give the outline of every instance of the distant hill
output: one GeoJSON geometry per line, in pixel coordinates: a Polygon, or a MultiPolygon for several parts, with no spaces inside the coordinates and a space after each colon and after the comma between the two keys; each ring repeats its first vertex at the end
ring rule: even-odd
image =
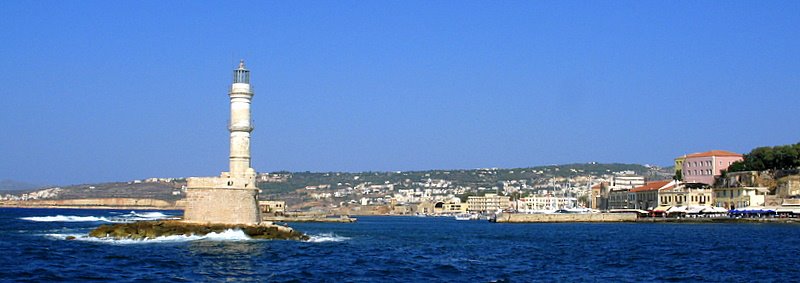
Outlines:
{"type": "Polygon", "coordinates": [[[7,180],[0,180],[0,191],[17,191],[30,190],[35,189],[40,187],[42,186],[38,185],[6,179],[7,180]]]}
{"type": "MultiPolygon", "coordinates": [[[[437,170],[390,172],[361,172],[357,173],[345,172],[275,172],[273,173],[291,175],[287,182],[273,183],[259,183],[258,186],[267,194],[280,194],[311,185],[327,184],[334,188],[341,184],[354,184],[368,182],[375,184],[393,183],[398,184],[408,184],[409,180],[413,182],[426,179],[442,179],[450,181],[457,185],[491,187],[500,181],[515,180],[545,180],[555,177],[598,176],[612,174],[616,172],[631,172],[635,174],[644,176],[651,180],[665,179],[672,176],[666,176],[658,170],[637,164],[628,164],[614,163],[606,164],[594,163],[582,163],[541,166],[522,168],[496,168],[437,170]]],[[[398,188],[407,187],[402,185],[398,188]]]]}
{"type": "MultiPolygon", "coordinates": [[[[419,183],[429,179],[446,180],[454,185],[474,188],[495,186],[500,182],[514,180],[525,180],[529,185],[548,184],[554,178],[565,178],[583,176],[593,176],[597,177],[612,175],[616,172],[627,172],[643,176],[650,180],[669,179],[673,170],[668,170],[636,164],[624,164],[616,163],[606,164],[594,163],[583,163],[541,166],[522,168],[492,168],[410,171],[376,172],[275,172],[271,174],[286,175],[285,180],[276,182],[261,182],[257,184],[267,198],[284,199],[296,190],[310,186],[326,186],[332,189],[351,187],[364,183],[375,184],[393,184],[396,189],[419,188],[419,183]]],[[[134,182],[119,182],[60,186],[60,191],[54,199],[115,198],[149,198],[174,201],[184,196],[178,193],[186,183],[184,179],[169,182],[140,183],[134,182]]],[[[3,179],[0,183],[0,190],[11,193],[30,191],[41,188],[41,186],[3,179]]]]}

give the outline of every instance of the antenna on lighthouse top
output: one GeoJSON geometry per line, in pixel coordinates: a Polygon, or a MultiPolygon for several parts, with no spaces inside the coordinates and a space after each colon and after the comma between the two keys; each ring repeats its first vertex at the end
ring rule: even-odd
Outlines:
{"type": "Polygon", "coordinates": [[[249,72],[250,71],[245,68],[244,60],[240,60],[239,64],[238,69],[234,70],[234,78],[233,83],[242,83],[249,84],[249,72]]]}

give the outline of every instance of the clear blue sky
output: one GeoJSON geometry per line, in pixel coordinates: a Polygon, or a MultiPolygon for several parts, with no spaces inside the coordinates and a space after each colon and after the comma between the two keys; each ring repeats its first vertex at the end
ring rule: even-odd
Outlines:
{"type": "Polygon", "coordinates": [[[165,1],[0,1],[0,178],[43,184],[69,184],[146,178],[215,175],[227,169],[228,135],[226,128],[229,108],[227,94],[232,70],[241,57],[247,61],[256,93],[252,110],[256,125],[252,141],[253,167],[258,171],[369,171],[529,166],[594,161],[670,165],[674,156],[717,148],[745,153],[758,146],[800,142],[800,1],[402,1],[245,2],[165,1]]]}

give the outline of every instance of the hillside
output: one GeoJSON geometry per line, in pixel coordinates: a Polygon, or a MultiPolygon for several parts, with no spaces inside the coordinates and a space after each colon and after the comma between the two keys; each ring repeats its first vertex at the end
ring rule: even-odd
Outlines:
{"type": "Polygon", "coordinates": [[[426,179],[438,179],[450,181],[455,185],[475,187],[491,187],[502,181],[520,180],[547,181],[551,178],[567,178],[581,176],[591,176],[598,177],[615,172],[630,171],[654,180],[669,178],[667,172],[659,171],[637,164],[618,164],[583,163],[579,164],[553,165],[522,168],[510,168],[504,169],[494,168],[472,169],[382,172],[364,172],[358,173],[336,172],[277,172],[273,174],[287,174],[291,176],[286,182],[274,183],[259,183],[259,188],[270,194],[281,193],[308,186],[329,185],[334,188],[346,184],[351,185],[356,183],[389,184],[405,184],[426,179]]]}
{"type": "MultiPolygon", "coordinates": [[[[350,202],[364,197],[385,199],[394,192],[405,189],[414,190],[437,187],[450,189],[445,193],[462,195],[504,186],[503,183],[524,184],[529,188],[536,188],[541,190],[583,187],[592,179],[607,178],[617,172],[625,172],[644,176],[651,180],[671,178],[671,170],[667,170],[635,164],[611,164],[586,163],[502,169],[497,168],[382,172],[277,172],[260,175],[258,186],[262,191],[260,199],[277,199],[286,200],[288,204],[303,206],[314,206],[316,201],[322,200],[314,194],[323,194],[329,205],[333,202],[350,202]],[[379,191],[363,191],[369,187],[375,188],[375,186],[382,187],[379,191]]],[[[75,185],[32,190],[28,190],[26,194],[4,195],[6,199],[24,199],[55,200],[101,198],[142,198],[163,200],[173,202],[183,197],[182,187],[186,185],[185,180],[180,178],[167,181],[136,182],[123,182],[75,185]]]]}

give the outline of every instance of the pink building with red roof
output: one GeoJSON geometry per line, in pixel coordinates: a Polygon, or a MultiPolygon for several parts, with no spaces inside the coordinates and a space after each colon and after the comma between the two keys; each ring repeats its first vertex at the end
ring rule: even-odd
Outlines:
{"type": "Polygon", "coordinates": [[[726,170],[732,163],[743,159],[742,154],[721,150],[714,150],[706,152],[697,153],[686,155],[685,159],[682,166],[682,174],[684,182],[695,183],[704,183],[713,186],[716,177],[720,176],[722,170],[726,170]]]}

